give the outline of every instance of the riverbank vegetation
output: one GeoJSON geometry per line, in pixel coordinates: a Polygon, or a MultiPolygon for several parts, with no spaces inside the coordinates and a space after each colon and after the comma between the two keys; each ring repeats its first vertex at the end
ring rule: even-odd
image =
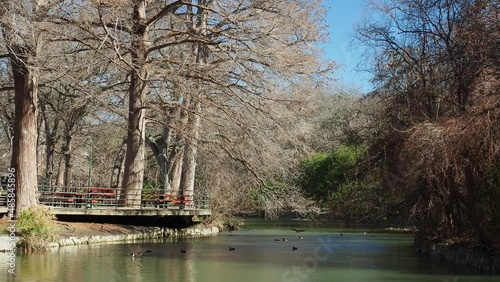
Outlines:
{"type": "Polygon", "coordinates": [[[381,167],[386,186],[402,190],[413,207],[411,213],[420,235],[427,239],[439,242],[468,242],[490,250],[498,247],[500,230],[498,223],[499,206],[497,201],[500,190],[498,171],[500,161],[499,124],[500,105],[499,80],[499,7],[497,1],[477,1],[455,0],[451,1],[392,1],[381,3],[374,1],[371,6],[380,20],[369,20],[358,27],[358,41],[370,47],[367,54],[371,61],[375,81],[379,87],[371,96],[377,97],[383,104],[381,119],[383,123],[371,144],[372,159],[381,167]]]}
{"type": "Polygon", "coordinates": [[[48,208],[33,206],[21,212],[16,223],[17,234],[20,238],[17,248],[24,252],[29,252],[44,251],[48,249],[50,243],[54,242],[57,238],[57,229],[54,221],[55,217],[51,211],[48,208]]]}

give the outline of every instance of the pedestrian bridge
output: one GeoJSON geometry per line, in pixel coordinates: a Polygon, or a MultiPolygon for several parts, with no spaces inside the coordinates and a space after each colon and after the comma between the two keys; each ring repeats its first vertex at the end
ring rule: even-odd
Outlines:
{"type": "MultiPolygon", "coordinates": [[[[54,187],[40,186],[37,190],[37,198],[38,204],[49,207],[60,220],[81,221],[106,222],[114,222],[134,224],[139,224],[149,222],[158,222],[158,218],[166,222],[171,221],[176,217],[185,221],[190,220],[194,217],[211,215],[208,194],[199,192],[192,195],[186,195],[179,191],[166,191],[162,193],[155,191],[149,191],[141,190],[141,196],[140,203],[137,201],[134,206],[121,197],[123,189],[119,188],[87,187],[54,187]]],[[[6,194],[0,197],[0,206],[6,207],[6,194]]]]}

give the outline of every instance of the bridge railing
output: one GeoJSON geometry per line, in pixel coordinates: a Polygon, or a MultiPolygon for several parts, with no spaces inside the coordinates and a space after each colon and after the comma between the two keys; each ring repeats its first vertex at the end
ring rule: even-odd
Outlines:
{"type": "Polygon", "coordinates": [[[7,205],[7,194],[8,196],[7,184],[4,184],[0,183],[0,207],[6,207],[7,205]]]}
{"type": "Polygon", "coordinates": [[[179,191],[168,191],[164,193],[145,192],[142,190],[130,191],[125,195],[122,188],[83,187],[67,187],[39,186],[37,190],[37,197],[38,203],[43,205],[57,207],[84,208],[82,209],[96,208],[107,209],[112,208],[116,209],[120,208],[159,209],[209,209],[209,199],[208,194],[200,192],[193,195],[186,195],[179,191]],[[134,194],[141,194],[137,199],[132,198],[134,194]]]}

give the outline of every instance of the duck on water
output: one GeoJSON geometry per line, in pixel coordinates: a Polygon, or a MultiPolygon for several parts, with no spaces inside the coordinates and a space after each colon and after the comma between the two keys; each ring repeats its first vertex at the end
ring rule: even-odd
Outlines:
{"type": "Polygon", "coordinates": [[[132,258],[136,258],[144,256],[146,253],[150,253],[153,251],[149,250],[143,250],[145,251],[135,252],[131,253],[132,258]]]}

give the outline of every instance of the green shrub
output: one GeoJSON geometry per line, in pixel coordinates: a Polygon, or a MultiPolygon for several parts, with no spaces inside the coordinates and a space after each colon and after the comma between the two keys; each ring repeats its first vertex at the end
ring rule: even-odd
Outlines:
{"type": "Polygon", "coordinates": [[[21,239],[18,246],[23,250],[28,251],[43,251],[47,250],[49,243],[53,242],[56,238],[55,234],[56,226],[52,219],[55,219],[53,212],[44,207],[38,206],[34,206],[21,212],[18,218],[16,226],[19,232],[21,239]]]}
{"type": "Polygon", "coordinates": [[[330,153],[317,153],[302,161],[301,166],[301,174],[300,185],[305,193],[322,202],[336,201],[337,193],[348,193],[352,188],[353,183],[357,178],[357,165],[366,149],[361,146],[340,146],[337,150],[330,153]]]}
{"type": "Polygon", "coordinates": [[[161,191],[161,190],[158,184],[154,181],[150,179],[146,179],[144,180],[143,189],[143,193],[149,194],[160,193],[161,191]]]}

